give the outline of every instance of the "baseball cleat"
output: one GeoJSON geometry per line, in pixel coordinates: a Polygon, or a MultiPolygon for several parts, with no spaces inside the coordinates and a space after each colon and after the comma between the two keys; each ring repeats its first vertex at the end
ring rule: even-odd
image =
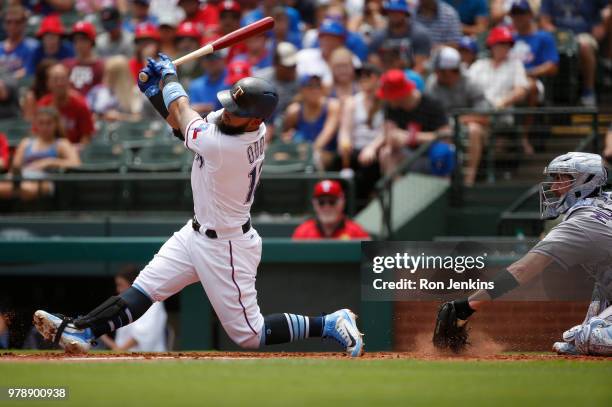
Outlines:
{"type": "Polygon", "coordinates": [[[579,353],[574,345],[570,343],[566,342],[555,342],[553,345],[553,352],[554,350],[557,354],[564,355],[579,355],[579,353]]]}
{"type": "Polygon", "coordinates": [[[357,357],[362,355],[364,350],[363,335],[357,328],[356,317],[354,313],[348,309],[343,309],[327,315],[326,314],[323,332],[323,338],[331,338],[335,340],[343,346],[350,357],[357,357]]]}
{"type": "Polygon", "coordinates": [[[71,323],[67,323],[61,330],[59,339],[56,337],[58,331],[64,320],[59,317],[42,310],[39,310],[34,313],[33,323],[36,328],[44,338],[44,339],[58,344],[68,353],[84,353],[88,352],[92,345],[94,338],[89,328],[84,330],[78,329],[71,323]]]}

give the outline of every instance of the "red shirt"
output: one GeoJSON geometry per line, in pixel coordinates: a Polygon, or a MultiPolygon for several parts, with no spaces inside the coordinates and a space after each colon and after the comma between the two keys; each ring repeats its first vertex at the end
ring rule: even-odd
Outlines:
{"type": "Polygon", "coordinates": [[[335,230],[330,237],[324,236],[321,228],[316,219],[311,219],[306,221],[297,227],[293,234],[292,238],[297,240],[302,239],[309,239],[313,240],[322,239],[330,239],[349,240],[353,239],[358,240],[365,240],[370,238],[367,232],[357,223],[347,218],[345,218],[335,230]]]}
{"type": "MultiPolygon", "coordinates": [[[[59,111],[62,117],[62,121],[67,138],[73,143],[79,143],[84,136],[91,136],[94,131],[94,124],[92,114],[87,105],[86,101],[78,92],[71,89],[69,92],[67,102],[62,106],[55,106],[59,111]]],[[[47,94],[38,101],[38,106],[49,106],[53,105],[53,98],[51,94],[47,94]]]]}
{"type": "Polygon", "coordinates": [[[9,160],[9,145],[5,134],[1,132],[0,133],[0,172],[4,172],[4,171],[8,170],[9,160]]]}
{"type": "Polygon", "coordinates": [[[96,60],[92,63],[82,63],[73,58],[64,61],[64,65],[70,70],[69,79],[74,89],[78,91],[82,96],[86,97],[87,93],[95,86],[101,83],[104,72],[104,64],[102,60],[96,60]]]}
{"type": "Polygon", "coordinates": [[[136,58],[131,58],[128,62],[130,70],[133,76],[135,81],[137,82],[139,73],[144,67],[144,63],[139,60],[136,58]]]}
{"type": "Polygon", "coordinates": [[[190,18],[186,17],[182,22],[190,22],[194,24],[203,35],[208,35],[210,31],[216,30],[219,24],[219,12],[218,7],[214,4],[208,4],[208,3],[201,8],[195,16],[190,18]]]}

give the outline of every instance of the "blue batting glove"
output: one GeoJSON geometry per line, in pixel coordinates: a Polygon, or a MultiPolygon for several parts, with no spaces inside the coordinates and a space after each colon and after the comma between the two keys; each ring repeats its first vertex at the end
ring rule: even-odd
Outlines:
{"type": "Polygon", "coordinates": [[[169,75],[173,75],[178,76],[177,73],[176,68],[173,63],[171,59],[165,54],[159,53],[159,57],[158,61],[154,62],[153,63],[149,62],[148,67],[154,70],[160,75],[162,79],[169,75]]]}
{"type": "Polygon", "coordinates": [[[161,78],[159,74],[148,67],[143,68],[139,73],[144,73],[149,77],[145,82],[141,81],[139,74],[137,82],[140,91],[150,98],[160,92],[159,85],[161,78]]]}

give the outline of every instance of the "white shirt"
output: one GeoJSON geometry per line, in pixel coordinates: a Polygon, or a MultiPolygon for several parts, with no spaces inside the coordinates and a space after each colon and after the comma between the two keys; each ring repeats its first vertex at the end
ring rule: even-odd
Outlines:
{"type": "Polygon", "coordinates": [[[517,59],[513,58],[506,59],[501,65],[494,67],[491,59],[487,59],[476,60],[469,69],[467,73],[470,78],[484,90],[485,96],[490,103],[494,105],[501,100],[506,97],[513,91],[515,87],[527,87],[529,83],[523,63],[517,59]]]}
{"type": "Polygon", "coordinates": [[[241,227],[250,217],[250,210],[263,165],[266,127],[262,123],[257,131],[248,132],[238,135],[227,135],[221,132],[215,124],[224,111],[211,112],[205,119],[196,119],[189,123],[185,131],[185,146],[196,154],[192,168],[191,181],[194,203],[194,212],[199,223],[206,229],[213,229],[220,233],[241,227]]]}
{"type": "Polygon", "coordinates": [[[137,345],[129,349],[129,351],[142,352],[163,352],[167,351],[166,331],[167,315],[163,302],[156,302],[137,320],[131,324],[120,328],[116,332],[115,341],[118,346],[124,346],[130,338],[136,340],[137,345]]]}

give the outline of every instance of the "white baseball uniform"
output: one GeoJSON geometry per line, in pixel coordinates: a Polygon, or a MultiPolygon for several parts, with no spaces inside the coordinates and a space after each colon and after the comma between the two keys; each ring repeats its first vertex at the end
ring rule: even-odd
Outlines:
{"type": "Polygon", "coordinates": [[[129,351],[138,352],[164,352],[168,350],[167,345],[166,333],[167,315],[163,302],[156,302],[137,320],[130,324],[117,329],[115,333],[115,341],[118,346],[122,346],[132,339],[136,340],[137,345],[129,349],[129,351]]]}
{"type": "Polygon", "coordinates": [[[242,347],[251,348],[259,347],[264,321],[258,305],[255,284],[257,269],[261,257],[262,241],[256,230],[252,227],[245,233],[242,228],[250,220],[250,209],[264,159],[264,138],[266,130],[263,122],[257,131],[234,135],[223,134],[215,124],[222,114],[222,110],[208,114],[207,119],[196,119],[189,123],[184,132],[186,148],[196,153],[192,168],[191,177],[195,217],[201,226],[199,231],[194,230],[191,220],[167,241],[135,280],[134,286],[144,292],[154,301],[162,301],[192,283],[200,281],[221,323],[232,340],[242,347]],[[214,230],[218,238],[211,238],[205,234],[206,230],[214,230]]]}

